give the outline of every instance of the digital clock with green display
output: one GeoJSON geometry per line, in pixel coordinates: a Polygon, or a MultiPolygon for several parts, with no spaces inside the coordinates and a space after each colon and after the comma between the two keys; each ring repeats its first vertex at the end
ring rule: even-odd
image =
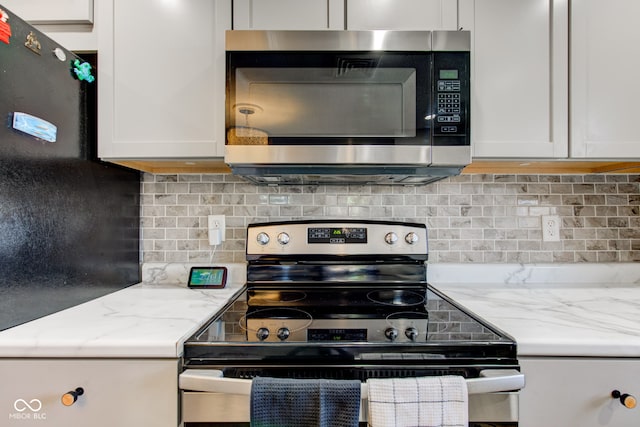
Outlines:
{"type": "Polygon", "coordinates": [[[324,227],[320,228],[308,228],[308,243],[326,243],[333,244],[356,243],[367,243],[367,228],[361,227],[324,227]]]}
{"type": "Polygon", "coordinates": [[[439,78],[442,79],[451,79],[456,80],[459,78],[458,75],[459,74],[457,69],[443,69],[439,70],[439,78]]]}

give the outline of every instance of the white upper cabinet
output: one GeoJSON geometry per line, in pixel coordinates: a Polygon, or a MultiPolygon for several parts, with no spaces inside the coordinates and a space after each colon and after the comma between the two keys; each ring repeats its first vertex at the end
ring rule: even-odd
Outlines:
{"type": "Polygon", "coordinates": [[[385,29],[408,30],[470,30],[472,37],[472,79],[471,134],[474,157],[534,157],[547,158],[568,157],[568,1],[548,0],[398,0],[394,1],[374,0],[348,0],[347,5],[346,27],[351,30],[385,29]]]}
{"type": "Polygon", "coordinates": [[[572,2],[569,20],[569,0],[232,0],[193,0],[186,2],[142,0],[107,0],[95,2],[94,27],[98,29],[99,135],[99,156],[106,159],[168,159],[222,157],[224,153],[224,30],[231,29],[296,30],[470,30],[472,38],[471,59],[472,82],[471,131],[473,158],[604,159],[640,158],[640,137],[634,122],[640,87],[634,71],[640,67],[640,56],[633,54],[640,41],[635,19],[640,13],[640,2],[633,0],[584,0],[572,2]]]}
{"type": "Polygon", "coordinates": [[[233,0],[233,29],[238,30],[344,30],[344,0],[233,0]]]}
{"type": "Polygon", "coordinates": [[[94,20],[94,0],[2,0],[1,4],[26,21],[32,24],[92,24],[94,20]]]}
{"type": "Polygon", "coordinates": [[[321,0],[233,0],[233,28],[239,30],[249,29],[266,30],[376,30],[392,30],[457,29],[457,0],[321,0]]]}
{"type": "Polygon", "coordinates": [[[473,156],[491,158],[509,157],[564,158],[568,156],[568,0],[460,0],[459,25],[472,33],[472,90],[471,123],[473,156]]]}
{"type": "Polygon", "coordinates": [[[638,77],[640,58],[637,51],[640,44],[640,30],[636,22],[640,14],[640,3],[636,0],[582,0],[572,2],[571,11],[571,156],[577,158],[640,158],[640,134],[637,127],[640,93],[640,81],[638,77]]]}
{"type": "Polygon", "coordinates": [[[224,153],[224,80],[225,66],[224,31],[231,28],[231,0],[192,0],[183,2],[147,0],[104,0],[97,3],[97,17],[100,25],[98,66],[99,100],[99,157],[106,159],[148,159],[222,157],[224,153]]]}
{"type": "Polygon", "coordinates": [[[457,0],[348,0],[346,6],[346,27],[350,30],[457,30],[457,0]]]}
{"type": "Polygon", "coordinates": [[[95,24],[94,0],[0,0],[0,4],[34,26],[61,45],[70,50],[81,52],[92,52],[97,50],[97,32],[95,24]]]}

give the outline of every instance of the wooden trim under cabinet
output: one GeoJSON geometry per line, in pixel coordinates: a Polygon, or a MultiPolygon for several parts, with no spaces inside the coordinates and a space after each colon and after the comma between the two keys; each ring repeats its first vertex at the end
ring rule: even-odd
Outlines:
{"type": "Polygon", "coordinates": [[[133,169],[154,174],[195,173],[231,173],[230,168],[226,165],[222,159],[192,159],[170,160],[103,160],[133,169]]]}
{"type": "Polygon", "coordinates": [[[624,174],[633,174],[640,173],[640,162],[604,161],[548,160],[533,160],[521,159],[519,160],[473,160],[471,164],[464,168],[462,174],[578,174],[582,175],[589,174],[609,174],[613,173],[624,174]]]}
{"type": "MultiPolygon", "coordinates": [[[[463,170],[462,174],[599,174],[640,174],[640,162],[605,161],[539,160],[475,160],[463,170]]],[[[224,163],[223,159],[192,159],[170,160],[119,160],[113,159],[106,161],[133,169],[155,174],[174,173],[231,173],[230,168],[224,163]]]]}

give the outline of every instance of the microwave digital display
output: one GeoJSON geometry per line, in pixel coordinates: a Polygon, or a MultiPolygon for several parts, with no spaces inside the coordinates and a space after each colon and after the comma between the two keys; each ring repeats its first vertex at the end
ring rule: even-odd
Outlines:
{"type": "Polygon", "coordinates": [[[442,69],[440,70],[439,71],[439,78],[442,79],[458,79],[458,70],[456,69],[442,69]]]}

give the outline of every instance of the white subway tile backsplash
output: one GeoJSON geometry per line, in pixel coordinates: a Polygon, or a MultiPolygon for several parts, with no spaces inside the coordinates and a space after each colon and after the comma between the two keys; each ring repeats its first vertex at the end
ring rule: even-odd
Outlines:
{"type": "Polygon", "coordinates": [[[229,174],[144,174],[141,201],[142,254],[144,262],[244,262],[246,226],[253,222],[301,219],[346,218],[399,220],[426,223],[429,230],[430,263],[527,263],[640,262],[640,175],[464,175],[450,178],[425,186],[293,186],[271,187],[255,186],[229,174]],[[206,227],[208,214],[226,215],[227,241],[215,248],[209,247],[206,227]],[[561,216],[560,242],[542,242],[540,216],[549,214],[561,216]]]}

